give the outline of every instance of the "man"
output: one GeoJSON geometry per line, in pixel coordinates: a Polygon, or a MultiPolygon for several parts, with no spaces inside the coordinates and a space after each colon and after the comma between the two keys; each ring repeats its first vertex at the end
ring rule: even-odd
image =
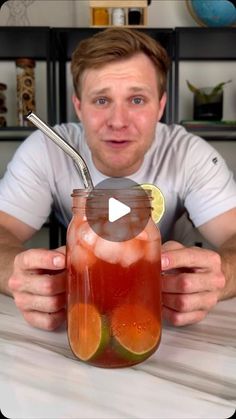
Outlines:
{"type": "MultiPolygon", "coordinates": [[[[236,296],[236,186],[221,156],[208,144],[201,139],[190,134],[178,125],[168,126],[159,122],[163,114],[166,102],[166,80],[168,68],[168,58],[165,51],[154,40],[143,33],[123,28],[109,28],[82,42],[73,54],[71,67],[75,91],[73,102],[80,124],[64,124],[54,128],[78,150],[87,163],[95,185],[108,177],[127,177],[138,183],[154,183],[162,190],[166,201],[166,212],[160,224],[163,242],[162,260],[163,278],[163,316],[174,325],[184,325],[200,321],[219,300],[236,296]],[[202,235],[216,247],[218,252],[195,247],[186,248],[181,244],[171,240],[174,223],[185,210],[202,235]]],[[[40,132],[36,130],[19,148],[0,185],[0,241],[1,291],[13,295],[16,304],[27,321],[33,326],[51,330],[62,324],[65,319],[65,248],[55,250],[33,249],[23,252],[23,244],[45,223],[53,204],[59,218],[66,226],[71,218],[71,191],[83,185],[70,159],[40,132]]]]}

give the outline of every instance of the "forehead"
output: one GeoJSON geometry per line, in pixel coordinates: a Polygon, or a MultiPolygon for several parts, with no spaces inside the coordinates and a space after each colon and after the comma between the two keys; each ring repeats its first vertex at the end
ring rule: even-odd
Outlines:
{"type": "Polygon", "coordinates": [[[105,64],[98,68],[90,68],[85,70],[82,76],[81,81],[82,89],[87,88],[91,86],[97,85],[97,86],[102,84],[107,85],[112,81],[116,81],[124,83],[125,81],[129,82],[144,83],[148,84],[157,83],[157,74],[156,69],[152,61],[143,53],[139,53],[129,58],[115,61],[105,64]]]}

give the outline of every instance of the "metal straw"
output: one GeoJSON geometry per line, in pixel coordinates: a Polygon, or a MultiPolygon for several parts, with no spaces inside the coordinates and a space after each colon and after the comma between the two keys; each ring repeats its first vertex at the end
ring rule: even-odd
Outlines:
{"type": "Polygon", "coordinates": [[[55,131],[32,112],[31,112],[25,117],[30,121],[38,128],[49,138],[54,142],[66,153],[72,158],[77,169],[82,178],[85,188],[90,190],[93,189],[93,185],[91,177],[87,166],[84,160],[76,150],[67,142],[60,136],[55,131]]]}

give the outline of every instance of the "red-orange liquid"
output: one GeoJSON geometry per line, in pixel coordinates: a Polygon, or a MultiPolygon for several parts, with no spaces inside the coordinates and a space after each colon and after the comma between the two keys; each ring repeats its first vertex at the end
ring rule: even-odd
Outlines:
{"type": "MultiPolygon", "coordinates": [[[[90,250],[86,249],[89,255],[88,259],[88,265],[82,267],[84,260],[78,261],[78,264],[71,258],[72,248],[67,245],[68,295],[68,334],[72,351],[76,354],[78,334],[69,327],[74,327],[76,319],[71,318],[72,314],[72,308],[79,303],[94,305],[104,320],[105,318],[110,337],[102,352],[96,357],[86,362],[97,366],[106,367],[119,367],[132,365],[142,361],[150,356],[157,348],[159,344],[161,335],[161,290],[160,267],[160,240],[155,240],[152,244],[153,248],[156,249],[156,257],[149,261],[146,256],[147,252],[147,243],[143,240],[134,239],[129,241],[129,246],[141,246],[143,254],[136,262],[124,267],[119,263],[110,263],[95,257],[90,250]],[[118,350],[114,341],[117,338],[122,340],[122,333],[130,333],[130,342],[132,342],[137,334],[144,336],[144,339],[149,339],[149,329],[151,334],[155,333],[155,336],[150,337],[155,341],[155,345],[146,353],[139,358],[124,356],[123,352],[118,350]],[[114,314],[118,308],[125,307],[126,319],[122,318],[122,324],[117,324],[114,320],[114,314]],[[133,307],[140,307],[149,313],[145,319],[137,319],[133,307]]],[[[122,256],[125,260],[125,246],[122,256]]]]}

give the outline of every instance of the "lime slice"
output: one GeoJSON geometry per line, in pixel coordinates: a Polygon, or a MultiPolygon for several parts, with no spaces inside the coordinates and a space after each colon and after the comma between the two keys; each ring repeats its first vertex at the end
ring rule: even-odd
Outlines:
{"type": "Polygon", "coordinates": [[[163,195],[160,189],[156,186],[152,184],[141,184],[140,186],[145,190],[150,190],[152,195],[153,200],[152,201],[152,218],[155,223],[161,222],[160,221],[165,211],[165,200],[163,195]]]}
{"type": "Polygon", "coordinates": [[[114,349],[121,357],[130,361],[140,362],[152,354],[156,349],[160,339],[161,327],[159,321],[149,309],[142,305],[134,304],[135,305],[127,304],[120,307],[116,308],[112,314],[111,321],[111,327],[113,338],[113,345],[114,349]]]}
{"type": "Polygon", "coordinates": [[[69,312],[68,321],[68,335],[71,348],[74,354],[83,361],[89,361],[99,357],[107,345],[109,340],[109,329],[105,317],[100,315],[96,307],[90,304],[76,303],[69,312]]]}

